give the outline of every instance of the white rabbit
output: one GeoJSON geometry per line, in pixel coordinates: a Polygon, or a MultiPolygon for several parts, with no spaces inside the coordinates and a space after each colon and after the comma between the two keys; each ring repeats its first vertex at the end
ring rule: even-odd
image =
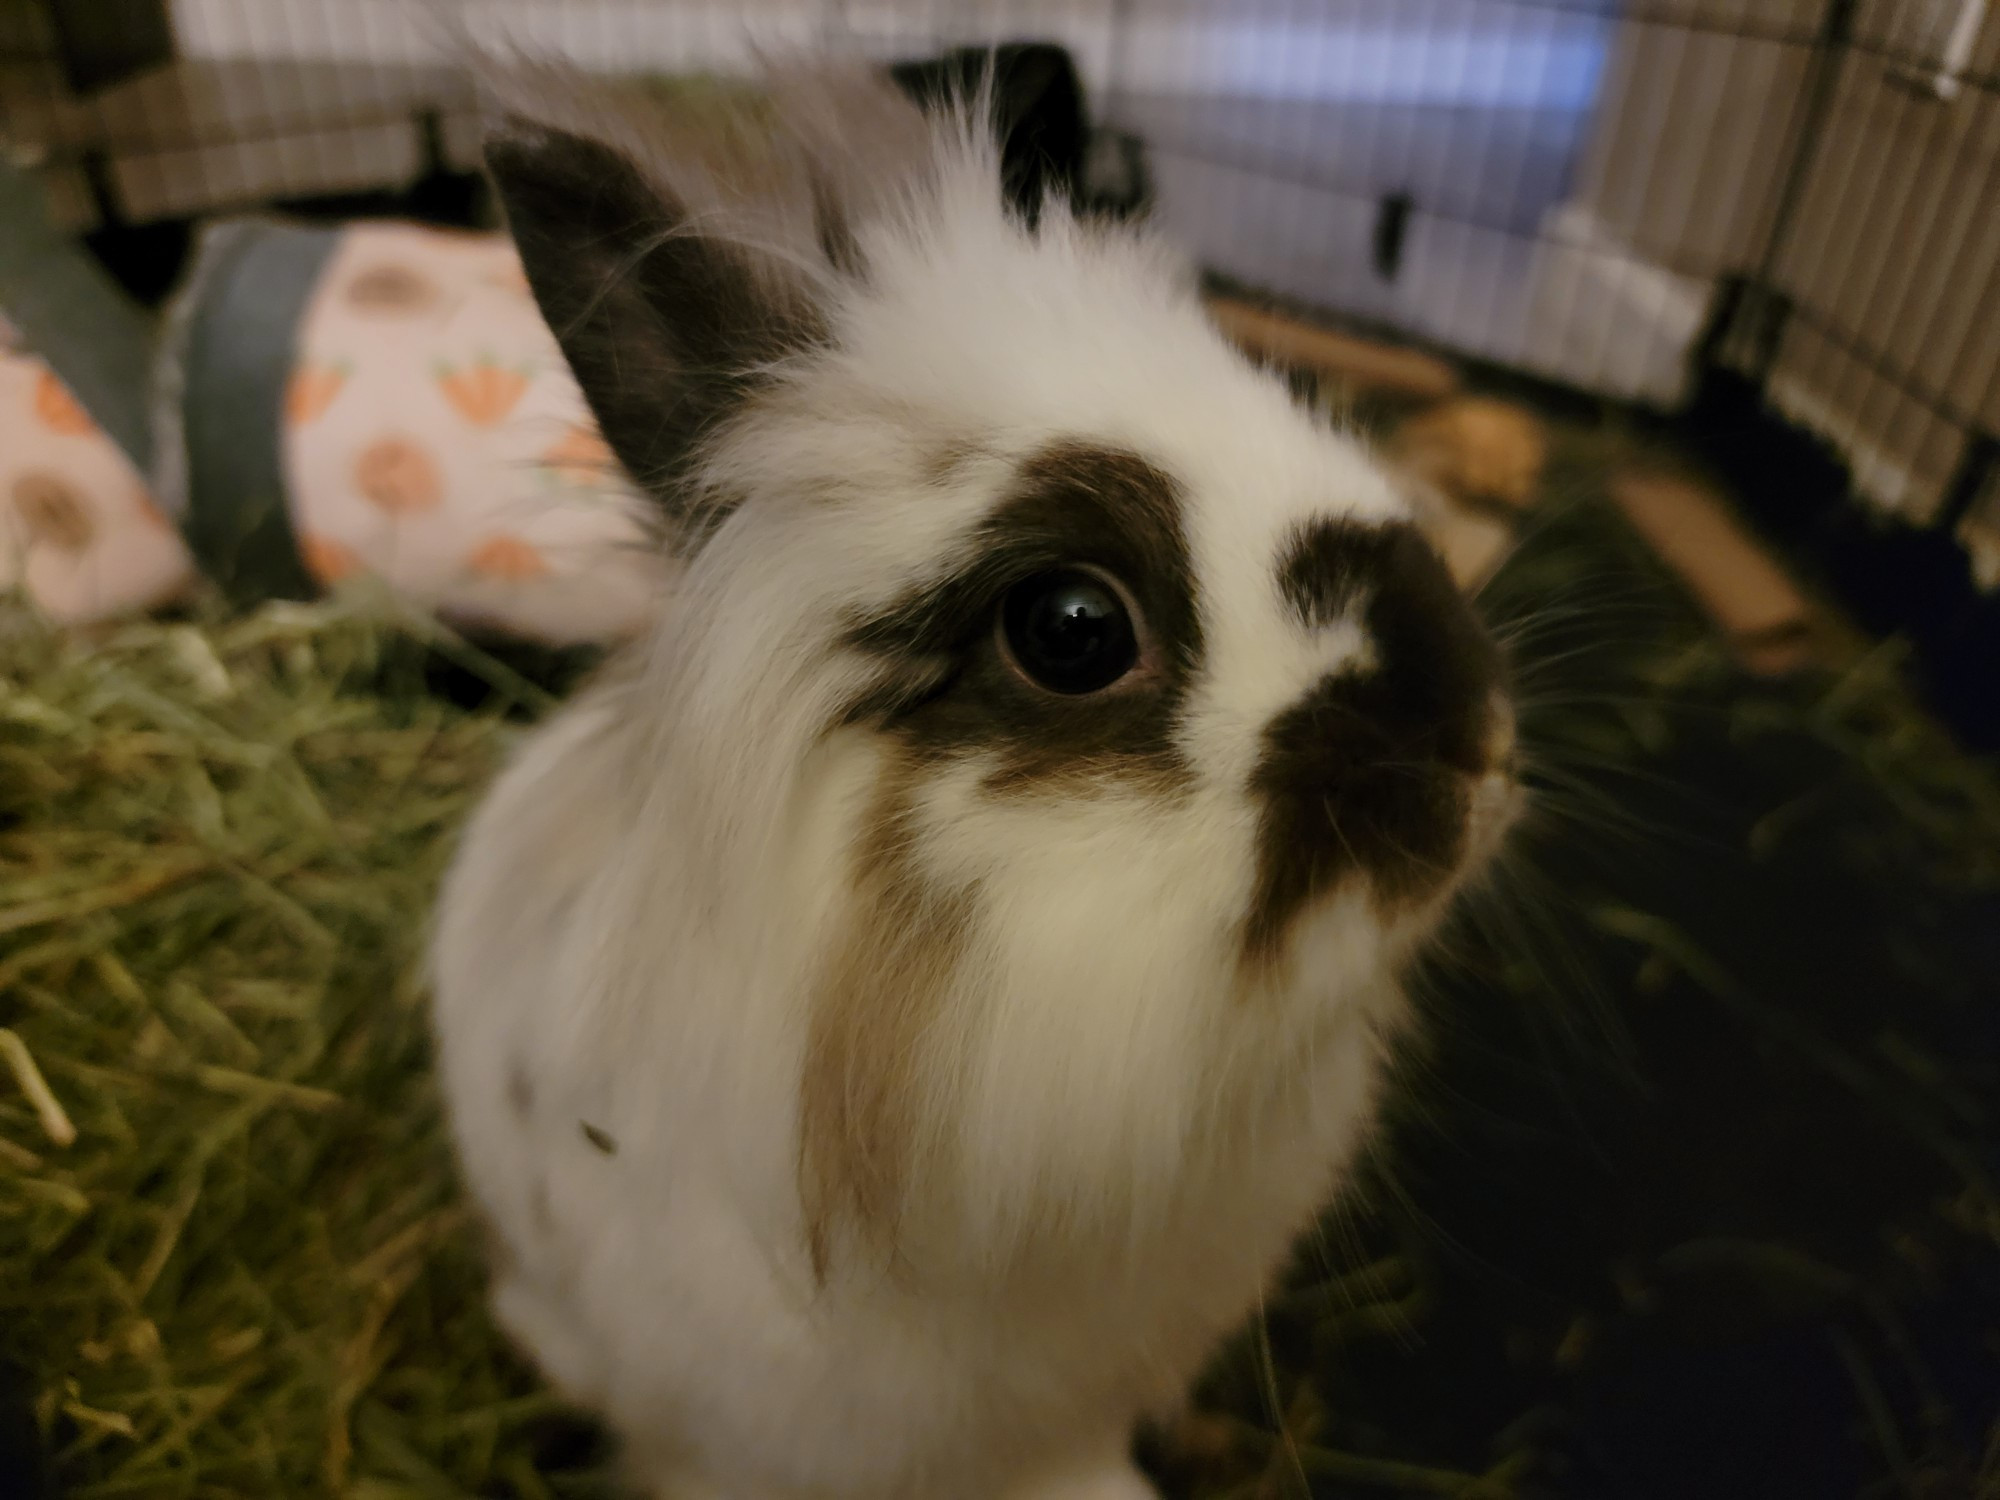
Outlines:
{"type": "Polygon", "coordinates": [[[533,286],[613,449],[656,501],[675,568],[651,635],[533,737],[474,819],[443,895],[433,958],[443,1079],[465,1174],[495,1236],[498,1316],[561,1389],[605,1414],[651,1493],[678,1500],[1138,1500],[1152,1493],[1127,1456],[1136,1421],[1174,1406],[1215,1343],[1250,1313],[1296,1235],[1336,1189],[1368,1127],[1385,1038],[1403,1013],[1396,973],[1512,817],[1511,719],[1496,655],[1377,463],[1243,360],[1207,322],[1190,276],[1148,236],[1046,204],[1032,227],[1003,205],[997,157],[972,108],[926,116],[872,71],[831,65],[777,77],[775,147],[726,164],[628,107],[510,74],[487,153],[533,286]]]}

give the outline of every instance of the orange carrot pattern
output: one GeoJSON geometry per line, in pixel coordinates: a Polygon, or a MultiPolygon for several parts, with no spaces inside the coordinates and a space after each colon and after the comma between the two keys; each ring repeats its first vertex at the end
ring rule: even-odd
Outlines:
{"type": "Polygon", "coordinates": [[[579,484],[599,482],[615,470],[616,459],[608,445],[594,426],[580,423],[569,425],[562,438],[542,453],[540,463],[566,480],[579,484]]]}
{"type": "Polygon", "coordinates": [[[549,571],[548,564],[539,549],[521,537],[509,534],[500,534],[489,538],[474,550],[468,559],[468,567],[474,574],[486,578],[516,583],[529,581],[546,575],[549,571]]]}
{"type": "Polygon", "coordinates": [[[34,397],[34,409],[37,416],[49,430],[59,435],[76,436],[88,434],[96,430],[96,423],[52,371],[45,369],[39,374],[34,397]]]}
{"type": "Polygon", "coordinates": [[[522,270],[515,264],[490,272],[485,279],[488,284],[528,300],[532,300],[533,295],[531,286],[522,270]]]}
{"type": "Polygon", "coordinates": [[[443,481],[438,464],[422,447],[403,437],[385,437],[368,446],[355,461],[355,485],[362,495],[383,510],[395,514],[419,512],[435,508],[443,500],[443,481]]]}
{"type": "Polygon", "coordinates": [[[475,426],[492,426],[503,420],[513,410],[530,383],[529,376],[522,371],[502,367],[488,360],[482,360],[468,368],[440,365],[436,378],[441,392],[462,417],[475,426]]]}
{"type": "Polygon", "coordinates": [[[314,366],[305,364],[294,371],[287,388],[284,416],[290,426],[301,426],[311,423],[327,410],[344,386],[348,376],[348,368],[343,364],[314,366]]]}
{"type": "Polygon", "coordinates": [[[359,556],[345,544],[327,536],[308,534],[302,538],[300,548],[302,559],[309,573],[322,585],[333,586],[362,572],[364,567],[359,556]]]}

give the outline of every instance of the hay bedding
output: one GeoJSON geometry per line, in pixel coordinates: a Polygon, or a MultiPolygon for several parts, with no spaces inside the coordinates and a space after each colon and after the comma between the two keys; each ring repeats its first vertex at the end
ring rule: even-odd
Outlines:
{"type": "Polygon", "coordinates": [[[426,905],[448,842],[507,733],[497,714],[462,710],[424,690],[425,648],[406,634],[337,607],[272,606],[239,621],[134,626],[88,643],[61,640],[10,614],[0,649],[0,1020],[14,1066],[0,1082],[0,1353],[26,1366],[68,1496],[448,1495],[473,1492],[503,1475],[522,1496],[549,1492],[530,1472],[529,1438],[550,1405],[505,1357],[478,1307],[476,1251],[454,1194],[426,1061],[426,1020],[412,976],[426,905]],[[39,1111],[19,1083],[40,1077],[49,1096],[39,1111]]]}
{"type": "MultiPolygon", "coordinates": [[[[1178,1492],[1205,1496],[1556,1495],[2000,1495],[1996,1162],[1993,974],[1978,935],[2000,875],[2000,802],[1986,769],[1961,759],[1909,710],[1879,657],[1832,681],[1772,690],[1738,678],[1603,505],[1552,508],[1488,593],[1518,631],[1549,806],[1498,900],[1472,913],[1427,984],[1431,1043],[1413,1056],[1364,1191],[1307,1246],[1285,1296],[1217,1364],[1194,1422],[1154,1455],[1178,1492]]],[[[535,690],[500,665],[337,604],[128,628],[86,643],[57,638],[8,613],[0,640],[0,1354],[19,1365],[67,1496],[523,1496],[608,1494],[601,1454],[503,1350],[481,1310],[479,1253],[449,1176],[412,965],[449,838],[535,690]],[[434,692],[441,652],[478,692],[434,692]]]]}

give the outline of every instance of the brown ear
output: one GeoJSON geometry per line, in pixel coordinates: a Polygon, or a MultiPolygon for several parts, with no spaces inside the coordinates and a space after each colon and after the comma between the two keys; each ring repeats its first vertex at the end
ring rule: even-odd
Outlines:
{"type": "Polygon", "coordinates": [[[660,503],[671,524],[686,520],[685,467],[693,447],[748,390],[756,369],[808,345],[820,332],[815,309],[801,286],[788,286],[734,243],[694,227],[689,207],[652,182],[628,153],[607,141],[514,119],[489,142],[486,153],[528,280],[608,443],[631,477],[660,503]]]}
{"type": "Polygon", "coordinates": [[[700,109],[620,102],[544,77],[510,76],[485,152],[531,287],[613,452],[676,528],[689,521],[685,470],[695,447],[777,362],[824,338],[824,302],[843,276],[861,274],[855,227],[928,152],[928,127],[913,107],[870,74],[789,75],[783,94],[703,99],[700,109]]]}

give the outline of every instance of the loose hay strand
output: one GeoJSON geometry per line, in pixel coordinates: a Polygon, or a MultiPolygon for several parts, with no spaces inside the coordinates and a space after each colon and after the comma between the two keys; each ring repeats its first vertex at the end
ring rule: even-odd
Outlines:
{"type": "Polygon", "coordinates": [[[33,1107],[43,1131],[56,1146],[66,1148],[74,1143],[77,1132],[69,1116],[45,1080],[25,1042],[12,1029],[0,1028],[0,1053],[21,1090],[33,1107]]]}

